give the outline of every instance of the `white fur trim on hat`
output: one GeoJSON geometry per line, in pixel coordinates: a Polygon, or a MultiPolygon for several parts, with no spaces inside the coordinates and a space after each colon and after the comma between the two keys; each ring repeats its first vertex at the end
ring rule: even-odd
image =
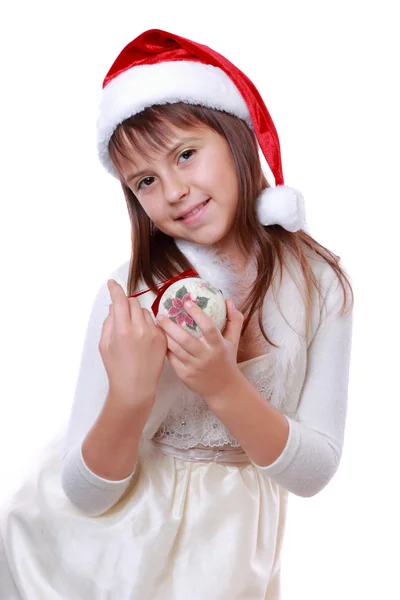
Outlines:
{"type": "Polygon", "coordinates": [[[304,199],[301,193],[293,188],[282,185],[266,188],[260,195],[257,201],[257,212],[259,220],[263,225],[270,225],[279,224],[287,230],[293,232],[305,228],[306,224],[305,209],[304,199]]]}
{"type": "Polygon", "coordinates": [[[109,173],[116,176],[108,151],[108,143],[117,126],[129,117],[134,115],[155,104],[176,103],[181,101],[226,111],[242,119],[251,127],[251,120],[247,105],[234,83],[226,73],[220,68],[193,61],[174,61],[148,65],[142,65],[136,66],[120,74],[104,87],[99,108],[97,123],[97,142],[99,159],[109,173]]]}

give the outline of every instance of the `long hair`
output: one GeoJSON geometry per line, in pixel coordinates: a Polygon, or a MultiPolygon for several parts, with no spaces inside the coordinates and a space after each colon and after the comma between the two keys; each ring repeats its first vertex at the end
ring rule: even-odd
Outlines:
{"type": "MultiPolygon", "coordinates": [[[[147,158],[151,149],[166,149],[171,137],[171,124],[184,129],[195,126],[206,125],[224,137],[229,145],[237,173],[240,199],[234,218],[233,229],[237,245],[246,256],[253,252],[256,260],[257,275],[244,303],[240,308],[245,316],[242,333],[246,330],[253,314],[258,310],[258,322],[263,335],[269,344],[274,346],[264,329],[262,319],[262,309],[264,298],[272,282],[275,266],[279,267],[281,280],[284,266],[288,266],[287,256],[291,254],[299,262],[305,283],[306,333],[309,329],[313,286],[321,293],[309,261],[309,253],[329,263],[339,279],[345,298],[340,313],[344,314],[347,301],[346,283],[352,297],[351,310],[354,300],[352,288],[344,269],[339,265],[340,258],[302,230],[292,233],[277,225],[263,226],[258,220],[256,212],[256,199],[268,184],[262,171],[256,137],[243,120],[222,111],[180,102],[172,104],[154,105],[127,119],[117,127],[109,142],[109,155],[119,174],[119,155],[129,158],[129,150],[133,148],[147,158]]],[[[140,281],[145,282],[149,288],[154,286],[158,280],[165,280],[193,267],[176,245],[173,239],[158,229],[147,215],[132,191],[123,181],[121,176],[120,180],[127,204],[131,227],[132,250],[127,287],[128,295],[134,294],[140,281]]]]}

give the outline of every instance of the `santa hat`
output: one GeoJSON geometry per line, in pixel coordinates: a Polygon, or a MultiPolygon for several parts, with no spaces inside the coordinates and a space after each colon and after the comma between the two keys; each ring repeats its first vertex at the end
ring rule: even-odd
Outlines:
{"type": "Polygon", "coordinates": [[[265,163],[264,172],[270,187],[263,191],[257,202],[258,217],[263,225],[279,224],[289,231],[296,231],[305,226],[305,213],[303,196],[297,190],[284,186],[279,138],[271,117],[258,91],[249,78],[227,59],[212,49],[179,36],[156,29],[145,32],[125,46],[112,65],[104,79],[97,123],[97,144],[100,161],[110,174],[117,176],[109,155],[108,146],[111,137],[118,125],[128,118],[153,105],[182,102],[218,109],[239,117],[254,131],[265,163]]]}

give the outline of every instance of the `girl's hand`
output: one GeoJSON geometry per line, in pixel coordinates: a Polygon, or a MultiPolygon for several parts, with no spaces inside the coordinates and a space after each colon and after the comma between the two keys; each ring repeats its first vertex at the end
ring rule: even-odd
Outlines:
{"type": "Polygon", "coordinates": [[[237,366],[237,352],[244,318],[241,312],[236,309],[232,300],[226,301],[227,309],[227,323],[223,335],[205,312],[194,303],[185,303],[184,308],[199,326],[203,333],[203,337],[196,338],[165,316],[157,316],[157,322],[166,334],[168,346],[167,356],[178,377],[183,381],[188,388],[207,399],[216,397],[225,389],[230,386],[240,372],[237,366]]]}
{"type": "Polygon", "coordinates": [[[100,353],[109,379],[109,392],[119,398],[131,404],[136,404],[143,407],[154,403],[156,389],[162,370],[167,349],[166,336],[154,322],[148,310],[141,307],[137,298],[128,298],[120,284],[113,280],[109,280],[107,285],[111,296],[110,312],[103,324],[99,346],[100,353]]]}

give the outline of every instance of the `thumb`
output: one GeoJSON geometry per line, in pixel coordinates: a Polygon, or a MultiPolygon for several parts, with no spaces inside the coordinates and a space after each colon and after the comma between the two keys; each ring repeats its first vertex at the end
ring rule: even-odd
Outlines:
{"type": "Polygon", "coordinates": [[[244,318],[243,314],[235,307],[233,300],[226,300],[227,312],[227,322],[225,328],[223,332],[223,337],[237,347],[239,343],[241,331],[242,329],[244,318]]]}

